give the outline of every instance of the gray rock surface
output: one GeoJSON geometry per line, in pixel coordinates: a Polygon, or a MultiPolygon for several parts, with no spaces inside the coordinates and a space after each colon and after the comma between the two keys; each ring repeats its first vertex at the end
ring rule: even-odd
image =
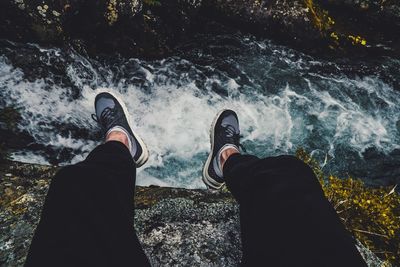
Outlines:
{"type": "MultiPolygon", "coordinates": [[[[148,187],[136,187],[136,207],[135,226],[140,240],[153,266],[237,266],[241,258],[240,247],[240,230],[238,212],[238,206],[229,193],[203,190],[191,190],[172,188],[148,187]]],[[[1,196],[0,207],[0,266],[22,266],[24,262],[34,231],[40,217],[40,213],[51,178],[55,174],[56,168],[44,166],[13,163],[0,171],[1,178],[0,187],[1,196]]]]}
{"type": "MultiPolygon", "coordinates": [[[[139,238],[143,242],[143,246],[153,265],[154,266],[198,266],[202,265],[208,266],[212,265],[219,266],[237,266],[240,261],[241,256],[240,249],[240,231],[237,205],[233,203],[215,202],[202,202],[206,199],[188,200],[184,198],[169,198],[161,201],[149,209],[138,209],[135,220],[139,238]]],[[[207,194],[202,193],[200,198],[206,198],[207,194]]]]}

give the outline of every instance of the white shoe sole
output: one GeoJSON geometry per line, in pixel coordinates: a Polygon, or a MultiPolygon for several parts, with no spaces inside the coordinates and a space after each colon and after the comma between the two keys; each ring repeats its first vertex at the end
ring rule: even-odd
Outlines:
{"type": "Polygon", "coordinates": [[[205,184],[210,188],[215,189],[221,189],[225,183],[221,183],[214,180],[208,173],[208,169],[210,164],[211,164],[213,151],[214,149],[214,133],[215,125],[218,119],[223,112],[227,110],[228,109],[223,109],[216,115],[212,123],[210,130],[210,131],[211,151],[203,168],[203,175],[202,179],[205,184]]]}
{"type": "Polygon", "coordinates": [[[137,161],[135,161],[136,165],[137,169],[138,168],[144,165],[148,160],[149,156],[149,152],[146,145],[139,135],[134,132],[133,128],[133,124],[131,120],[131,117],[126,106],[124,102],[121,98],[114,93],[107,90],[96,90],[97,94],[105,92],[105,93],[109,93],[111,95],[116,99],[122,107],[126,118],[127,118],[128,124],[134,136],[140,145],[142,149],[142,153],[137,161]]]}

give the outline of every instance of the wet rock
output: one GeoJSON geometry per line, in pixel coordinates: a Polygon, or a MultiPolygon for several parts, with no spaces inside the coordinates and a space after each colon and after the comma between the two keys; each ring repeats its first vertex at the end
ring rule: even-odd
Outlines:
{"type": "Polygon", "coordinates": [[[110,43],[115,44],[118,40],[120,51],[130,45],[134,44],[132,37],[143,31],[143,25],[140,23],[141,17],[137,16],[142,10],[142,0],[102,0],[98,1],[64,0],[59,1],[49,0],[42,1],[40,0],[29,1],[21,0],[9,0],[0,2],[0,37],[13,40],[33,42],[40,42],[44,44],[53,44],[62,45],[69,42],[73,45],[77,43],[82,44],[78,40],[84,40],[85,50],[92,50],[93,53],[102,51],[106,52],[116,47],[110,47],[110,43]]]}
{"type": "Polygon", "coordinates": [[[400,38],[398,34],[400,27],[400,6],[398,1],[359,1],[297,0],[293,1],[261,0],[196,0],[146,1],[112,0],[90,1],[77,0],[47,1],[6,0],[0,2],[0,37],[19,41],[40,42],[44,44],[70,45],[79,51],[95,54],[104,53],[112,54],[116,52],[127,56],[144,57],[161,57],[175,52],[175,48],[191,38],[195,33],[222,32],[240,30],[276,40],[280,42],[307,52],[320,55],[324,53],[352,55],[356,54],[363,55],[367,53],[388,54],[399,54],[400,38]]]}
{"type": "Polygon", "coordinates": [[[316,0],[315,2],[330,16],[335,23],[330,30],[338,35],[338,42],[348,41],[352,45],[360,45],[368,48],[369,53],[379,53],[383,51],[399,55],[400,39],[400,9],[400,5],[399,1],[393,0],[384,1],[374,0],[322,0],[316,0]]]}
{"type": "Polygon", "coordinates": [[[280,1],[256,0],[246,1],[216,0],[205,0],[205,5],[212,18],[232,24],[245,31],[261,36],[267,36],[287,45],[300,49],[308,53],[320,54],[355,56],[365,56],[368,52],[369,58],[373,55],[392,54],[399,55],[400,39],[398,34],[399,30],[400,6],[398,1],[338,1],[324,0],[280,1]]]}
{"type": "Polygon", "coordinates": [[[318,28],[313,23],[310,18],[311,11],[303,1],[291,1],[287,0],[281,1],[265,1],[253,0],[249,1],[245,0],[234,1],[228,0],[206,0],[204,4],[205,8],[209,14],[208,15],[222,22],[227,22],[236,26],[243,30],[259,35],[271,37],[289,45],[309,50],[319,49],[324,45],[325,41],[322,37],[318,28]]]}
{"type": "Polygon", "coordinates": [[[17,126],[18,122],[22,119],[18,111],[15,107],[8,106],[0,109],[0,136],[2,137],[0,141],[0,165],[7,158],[10,150],[22,148],[32,142],[33,138],[26,132],[19,130],[17,126]]]}
{"type": "Polygon", "coordinates": [[[355,12],[363,13],[363,16],[369,16],[371,20],[373,20],[376,22],[390,22],[395,24],[392,26],[400,26],[400,7],[398,1],[394,0],[388,0],[384,1],[376,0],[318,0],[317,2],[325,6],[335,7],[342,10],[349,10],[355,12]]]}

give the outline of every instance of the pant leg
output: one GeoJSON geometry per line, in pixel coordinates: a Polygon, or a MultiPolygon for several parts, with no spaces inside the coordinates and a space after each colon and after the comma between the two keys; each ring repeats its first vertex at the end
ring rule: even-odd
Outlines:
{"type": "Polygon", "coordinates": [[[283,156],[260,159],[256,157],[236,154],[230,157],[224,165],[224,173],[227,185],[239,203],[240,207],[243,253],[242,266],[314,266],[318,267],[325,266],[340,267],[345,266],[357,267],[366,265],[355,246],[354,241],[344,227],[335,211],[324,195],[319,182],[310,167],[294,156],[283,156]]]}
{"type": "Polygon", "coordinates": [[[31,244],[25,265],[31,266],[148,266],[149,262],[141,247],[134,229],[134,195],[136,168],[128,150],[124,145],[118,142],[107,142],[93,150],[83,162],[63,168],[56,174],[51,183],[38,226],[31,244]]]}

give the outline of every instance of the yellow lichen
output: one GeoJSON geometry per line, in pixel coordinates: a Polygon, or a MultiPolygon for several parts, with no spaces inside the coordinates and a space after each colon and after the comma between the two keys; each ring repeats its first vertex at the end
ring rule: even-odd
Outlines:
{"type": "Polygon", "coordinates": [[[348,39],[351,40],[353,45],[361,45],[365,46],[367,42],[365,38],[362,37],[357,35],[358,36],[348,35],[348,39]]]}
{"type": "Polygon", "coordinates": [[[339,39],[338,35],[334,32],[332,32],[330,36],[332,38],[335,40],[339,40],[339,39]]]}
{"type": "Polygon", "coordinates": [[[55,17],[59,17],[61,14],[55,10],[53,10],[52,13],[55,17]]]}
{"type": "Polygon", "coordinates": [[[374,188],[368,187],[360,180],[349,177],[350,178],[341,179],[332,175],[326,178],[318,163],[307,153],[301,149],[297,151],[297,156],[309,165],[315,172],[322,186],[324,193],[336,210],[346,227],[361,243],[367,247],[379,257],[385,261],[389,261],[394,263],[400,261],[400,196],[393,187],[384,187],[374,188]]]}
{"type": "Polygon", "coordinates": [[[367,42],[365,38],[351,33],[344,33],[335,27],[333,26],[336,24],[334,18],[330,17],[327,11],[321,8],[315,4],[313,0],[303,0],[306,6],[310,13],[310,17],[314,23],[315,27],[317,27],[321,33],[325,35],[330,37],[333,42],[330,46],[331,47],[340,45],[340,43],[346,43],[344,42],[340,42],[340,40],[345,41],[350,41],[352,45],[357,45],[366,46],[367,42]]]}
{"type": "Polygon", "coordinates": [[[19,9],[24,10],[26,6],[25,5],[25,4],[23,0],[15,0],[15,2],[18,6],[18,8],[21,8],[19,9]]]}
{"type": "Polygon", "coordinates": [[[327,11],[321,9],[314,4],[313,0],[304,0],[304,2],[307,8],[311,13],[311,18],[313,21],[315,25],[321,32],[329,30],[335,23],[335,21],[329,16],[327,11]]]}
{"type": "Polygon", "coordinates": [[[107,7],[107,9],[105,15],[107,21],[110,26],[114,24],[118,19],[117,1],[118,0],[109,0],[107,7]]]}
{"type": "Polygon", "coordinates": [[[61,26],[57,25],[56,28],[57,33],[60,34],[64,31],[63,30],[61,26]]]}

